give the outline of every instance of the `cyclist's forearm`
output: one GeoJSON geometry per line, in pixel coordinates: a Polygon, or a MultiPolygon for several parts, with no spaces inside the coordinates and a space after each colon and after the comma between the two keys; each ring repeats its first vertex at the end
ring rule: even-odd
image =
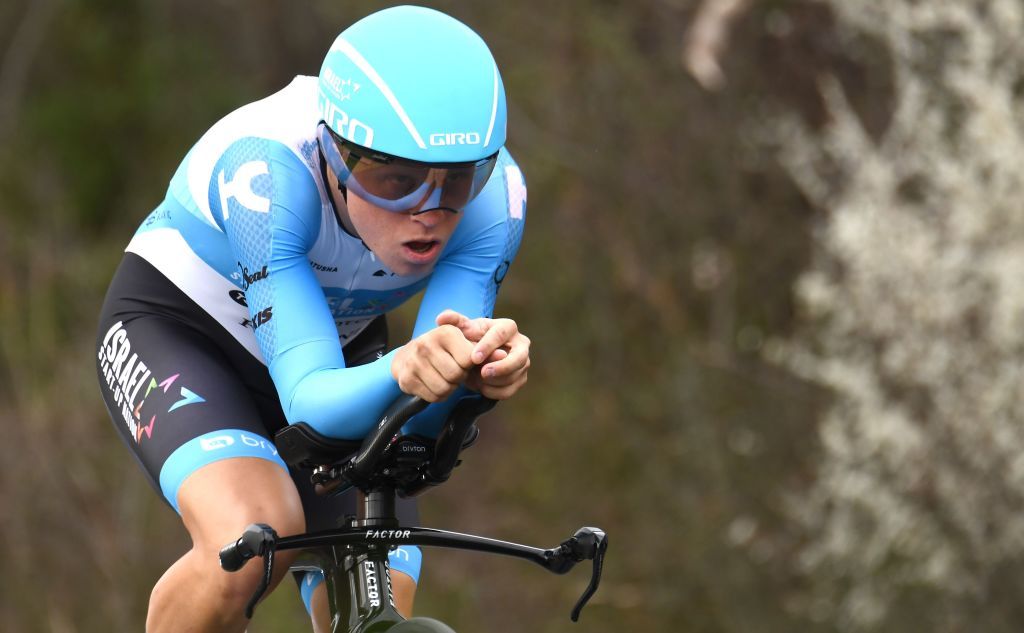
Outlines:
{"type": "Polygon", "coordinates": [[[386,407],[401,393],[389,370],[393,352],[374,362],[351,368],[329,367],[303,371],[302,358],[293,358],[291,354],[283,354],[270,368],[289,423],[306,422],[323,435],[348,439],[361,439],[372,427],[386,407]]]}

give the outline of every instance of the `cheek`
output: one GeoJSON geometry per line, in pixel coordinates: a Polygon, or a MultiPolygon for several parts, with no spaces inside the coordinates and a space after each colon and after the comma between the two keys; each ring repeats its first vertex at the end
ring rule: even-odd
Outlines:
{"type": "Polygon", "coordinates": [[[445,213],[448,220],[445,225],[445,230],[448,237],[449,237],[454,233],[462,219],[463,215],[463,211],[456,214],[445,213]]]}
{"type": "Polygon", "coordinates": [[[361,238],[368,241],[374,240],[390,231],[390,223],[393,219],[393,214],[377,208],[350,192],[348,198],[349,216],[361,238]]]}

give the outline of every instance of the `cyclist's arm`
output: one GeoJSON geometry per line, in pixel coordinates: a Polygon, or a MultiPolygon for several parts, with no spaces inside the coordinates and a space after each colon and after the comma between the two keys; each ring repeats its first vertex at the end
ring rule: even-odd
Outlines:
{"type": "Polygon", "coordinates": [[[290,423],[305,421],[321,432],[334,437],[360,438],[369,430],[386,406],[401,393],[389,370],[390,359],[347,369],[335,325],[318,281],[306,257],[318,235],[322,210],[318,190],[310,170],[295,154],[281,144],[253,137],[236,142],[225,154],[214,171],[210,203],[240,265],[248,269],[253,279],[245,290],[255,335],[290,423]],[[268,273],[265,278],[255,278],[265,265],[268,273]]]}
{"type": "MultiPolygon", "coordinates": [[[[452,310],[471,319],[492,316],[498,290],[519,248],[525,219],[526,190],[521,171],[504,151],[491,181],[466,210],[449,249],[451,253],[438,264],[428,286],[419,310],[413,336],[418,336],[436,327],[436,318],[446,310],[452,310]]],[[[405,432],[434,435],[459,398],[472,393],[463,386],[445,401],[433,405],[409,422],[405,432]]]]}

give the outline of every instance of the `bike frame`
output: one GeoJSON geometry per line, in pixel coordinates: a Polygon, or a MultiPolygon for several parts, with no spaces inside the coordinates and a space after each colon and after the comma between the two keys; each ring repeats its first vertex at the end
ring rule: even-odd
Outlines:
{"type": "Polygon", "coordinates": [[[321,570],[324,574],[331,620],[331,633],[365,633],[371,630],[385,630],[405,619],[395,608],[386,551],[357,551],[361,548],[350,546],[333,546],[314,550],[316,563],[310,566],[298,565],[292,567],[292,571],[306,571],[321,570]]]}

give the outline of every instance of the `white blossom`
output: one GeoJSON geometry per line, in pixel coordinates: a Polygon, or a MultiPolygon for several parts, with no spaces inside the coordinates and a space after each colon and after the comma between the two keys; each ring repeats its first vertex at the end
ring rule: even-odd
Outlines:
{"type": "Polygon", "coordinates": [[[1018,94],[1024,74],[1024,17],[1020,0],[828,0],[842,29],[870,35],[889,50],[895,92],[890,122],[879,138],[867,133],[836,77],[823,77],[820,86],[831,117],[824,131],[811,131],[795,118],[776,119],[773,129],[783,164],[799,188],[827,214],[816,235],[814,262],[795,287],[807,327],[790,341],[765,345],[765,350],[808,379],[826,385],[835,396],[820,425],[822,456],[813,490],[793,496],[792,509],[812,540],[799,558],[807,571],[825,580],[823,591],[840,592],[828,616],[847,630],[866,630],[884,620],[901,588],[925,586],[952,599],[982,595],[996,565],[1007,557],[1024,555],[1024,313],[1024,106],[1018,94]]]}

